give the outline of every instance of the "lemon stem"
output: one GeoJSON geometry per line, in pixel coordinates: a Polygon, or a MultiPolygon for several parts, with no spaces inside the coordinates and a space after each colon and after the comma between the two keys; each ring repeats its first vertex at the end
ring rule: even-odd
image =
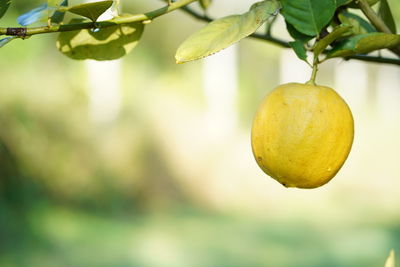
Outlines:
{"type": "Polygon", "coordinates": [[[313,68],[310,80],[307,82],[306,83],[306,84],[315,85],[316,85],[315,80],[316,80],[316,76],[318,71],[318,63],[319,65],[318,57],[315,57],[313,63],[313,68]]]}

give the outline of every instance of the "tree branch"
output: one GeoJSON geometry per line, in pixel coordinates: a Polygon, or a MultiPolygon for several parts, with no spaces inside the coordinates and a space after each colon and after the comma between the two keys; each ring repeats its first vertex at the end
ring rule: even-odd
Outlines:
{"type": "Polygon", "coordinates": [[[369,5],[367,1],[365,0],[357,0],[358,4],[358,5],[363,13],[368,18],[378,31],[386,33],[392,33],[391,31],[384,22],[375,12],[369,5]]]}
{"type": "MultiPolygon", "coordinates": [[[[371,8],[366,0],[357,0],[360,8],[364,14],[370,21],[375,27],[378,31],[385,33],[392,34],[391,30],[389,28],[381,18],[377,15],[375,11],[371,8]]],[[[395,53],[399,58],[400,56],[400,46],[397,46],[390,49],[393,53],[395,53]]]]}
{"type": "Polygon", "coordinates": [[[94,23],[92,22],[88,22],[72,24],[54,25],[50,26],[36,27],[18,27],[0,28],[0,35],[4,35],[24,37],[40,34],[58,32],[71,31],[85,29],[101,28],[105,28],[117,25],[126,24],[136,22],[150,21],[158,17],[183,7],[198,0],[180,0],[180,1],[172,3],[171,4],[153,11],[145,13],[121,17],[117,17],[110,20],[102,21],[94,23]]]}
{"type": "Polygon", "coordinates": [[[395,58],[384,57],[378,56],[360,55],[356,55],[352,56],[342,58],[345,60],[349,60],[351,59],[365,61],[369,62],[382,63],[391,64],[400,66],[400,60],[395,58]]]}
{"type": "MultiPolygon", "coordinates": [[[[344,60],[352,60],[350,59],[372,62],[391,64],[398,65],[400,66],[400,59],[383,57],[364,55],[355,55],[353,56],[345,57],[344,60]]],[[[269,34],[265,34],[253,33],[249,37],[253,38],[267,41],[275,45],[285,48],[291,48],[288,42],[284,40],[274,37],[269,34]]],[[[195,18],[207,22],[212,22],[214,19],[206,15],[201,14],[186,6],[181,8],[181,10],[195,18]]],[[[329,50],[326,50],[322,53],[325,54],[329,52],[329,50]]]]}

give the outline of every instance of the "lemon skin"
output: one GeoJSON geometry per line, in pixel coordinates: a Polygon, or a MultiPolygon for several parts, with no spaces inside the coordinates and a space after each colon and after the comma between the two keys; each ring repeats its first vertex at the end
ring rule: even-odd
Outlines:
{"type": "Polygon", "coordinates": [[[251,140],[254,157],[263,171],[286,187],[309,188],[314,188],[324,185],[332,179],[343,165],[350,151],[353,142],[354,132],[354,123],[352,114],[347,104],[334,90],[328,87],[295,83],[288,83],[277,87],[269,94],[265,98],[258,109],[253,122],[251,140]]]}

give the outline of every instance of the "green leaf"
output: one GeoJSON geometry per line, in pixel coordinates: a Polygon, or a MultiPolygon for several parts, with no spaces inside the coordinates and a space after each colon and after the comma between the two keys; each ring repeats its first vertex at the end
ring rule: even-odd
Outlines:
{"type": "Polygon", "coordinates": [[[23,26],[27,26],[37,22],[47,22],[50,17],[50,22],[57,23],[61,23],[64,17],[65,11],[60,11],[57,9],[61,6],[65,6],[68,4],[68,0],[48,0],[48,2],[41,5],[33,9],[28,12],[21,15],[17,18],[18,23],[23,26]]]}
{"type": "Polygon", "coordinates": [[[0,48],[1,48],[13,40],[19,37],[13,36],[10,36],[0,39],[0,48]]]}
{"type": "Polygon", "coordinates": [[[249,11],[241,15],[233,15],[216,20],[210,23],[184,41],[178,49],[175,57],[177,63],[182,63],[206,57],[228,47],[233,44],[255,32],[264,22],[279,11],[280,7],[278,0],[267,0],[254,4],[249,11]]]}
{"type": "Polygon", "coordinates": [[[400,44],[400,35],[395,34],[379,33],[368,33],[366,34],[358,35],[345,40],[341,42],[336,46],[328,53],[327,58],[338,57],[345,57],[358,54],[365,54],[377,50],[386,48],[390,48],[400,44]]]}
{"type": "Polygon", "coordinates": [[[336,7],[338,7],[348,4],[354,0],[336,0],[336,7]]]}
{"type": "Polygon", "coordinates": [[[378,13],[379,15],[385,23],[388,26],[392,33],[396,33],[396,25],[389,5],[387,1],[388,0],[380,0],[380,5],[378,13]]]}
{"type": "Polygon", "coordinates": [[[294,42],[289,42],[289,44],[292,48],[296,54],[298,58],[308,63],[307,59],[307,55],[306,50],[304,46],[304,43],[300,41],[292,41],[294,42]]]}
{"type": "Polygon", "coordinates": [[[301,43],[305,43],[307,42],[313,38],[315,37],[307,35],[306,35],[300,32],[289,23],[286,20],[286,27],[288,32],[294,40],[299,41],[303,42],[301,43]]]}
{"type": "Polygon", "coordinates": [[[0,0],[0,18],[2,18],[8,9],[11,3],[11,0],[0,0]]]}
{"type": "Polygon", "coordinates": [[[313,50],[315,58],[316,57],[317,57],[332,43],[336,40],[344,36],[348,35],[349,31],[351,30],[352,26],[348,25],[341,25],[337,27],[330,33],[322,39],[317,42],[313,50]]]}
{"type": "Polygon", "coordinates": [[[282,9],[281,13],[289,23],[293,25],[297,30],[306,35],[313,36],[318,36],[322,29],[324,27],[330,22],[333,16],[336,9],[336,0],[281,0],[282,5],[282,9]]]}
{"type": "MultiPolygon", "coordinates": [[[[360,8],[356,0],[352,0],[348,5],[348,7],[357,9],[361,9],[360,8]]],[[[381,0],[366,0],[366,1],[369,5],[370,6],[372,7],[374,5],[379,1],[381,0]]]]}
{"type": "Polygon", "coordinates": [[[42,22],[46,21],[48,18],[49,11],[48,10],[49,8],[46,2],[38,7],[33,9],[28,12],[21,15],[17,18],[18,23],[23,26],[27,26],[34,23],[41,21],[42,22]]]}
{"type": "Polygon", "coordinates": [[[199,3],[201,7],[205,10],[209,7],[212,2],[212,0],[199,0],[199,3]]]}
{"type": "Polygon", "coordinates": [[[385,266],[383,267],[395,267],[395,254],[393,248],[390,252],[389,256],[388,257],[385,262],[385,266]]]}
{"type": "MultiPolygon", "coordinates": [[[[138,22],[128,24],[111,26],[112,27],[103,28],[98,31],[86,30],[73,31],[60,33],[57,42],[57,47],[62,53],[71,58],[81,60],[85,59],[104,60],[112,60],[120,58],[130,52],[138,43],[144,29],[143,23],[138,22]]],[[[83,21],[75,19],[69,23],[78,23],[83,21]]]]}
{"type": "MultiPolygon", "coordinates": [[[[54,23],[59,24],[64,20],[65,12],[65,11],[56,10],[52,15],[49,14],[51,22],[54,23]]],[[[67,7],[68,5],[68,0],[61,0],[61,3],[60,0],[48,0],[48,4],[49,6],[53,6],[57,8],[60,7],[67,7]]]]}
{"type": "Polygon", "coordinates": [[[339,13],[338,17],[339,21],[343,23],[343,24],[347,24],[352,26],[352,34],[355,35],[373,32],[376,32],[376,29],[368,22],[359,16],[345,11],[339,13]]]}
{"type": "Polygon", "coordinates": [[[47,3],[49,7],[56,7],[60,4],[60,0],[47,0],[47,3]]]}
{"type": "Polygon", "coordinates": [[[107,1],[103,1],[87,3],[73,6],[68,9],[69,12],[88,18],[94,22],[97,21],[98,17],[103,14],[106,10],[112,6],[113,2],[112,0],[105,0],[107,1]]]}

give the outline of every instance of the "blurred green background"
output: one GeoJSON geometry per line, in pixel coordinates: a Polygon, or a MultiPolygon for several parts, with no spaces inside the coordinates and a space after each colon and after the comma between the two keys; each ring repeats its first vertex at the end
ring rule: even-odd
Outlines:
{"type": "MultiPolygon", "coordinates": [[[[391,248],[398,252],[400,247],[400,168],[398,155],[400,147],[400,71],[398,67],[338,60],[322,64],[318,79],[320,83],[337,88],[353,110],[356,126],[355,142],[350,156],[339,174],[326,186],[312,190],[286,189],[261,172],[252,157],[250,143],[250,126],[256,107],[266,93],[280,83],[309,76],[307,66],[298,62],[293,53],[264,42],[248,39],[233,48],[206,60],[176,66],[173,57],[177,47],[188,35],[204,24],[178,11],[155,20],[148,26],[138,47],[121,61],[110,63],[96,63],[70,60],[58,52],[55,46],[56,35],[43,35],[13,42],[0,50],[0,266],[163,266],[297,266],[382,266],[391,248]],[[117,94],[100,97],[96,86],[119,90],[117,94]],[[224,59],[233,60],[224,67],[224,59]]],[[[209,13],[215,17],[246,11],[251,1],[238,2],[215,0],[209,13]]],[[[36,6],[42,1],[15,0],[9,12],[0,22],[1,26],[16,25],[16,17],[36,6]]],[[[126,12],[139,13],[161,7],[161,2],[155,1],[122,1],[126,12]]],[[[282,20],[274,33],[284,37],[282,20]]],[[[398,1],[390,1],[399,16],[400,6],[398,1]]]]}

